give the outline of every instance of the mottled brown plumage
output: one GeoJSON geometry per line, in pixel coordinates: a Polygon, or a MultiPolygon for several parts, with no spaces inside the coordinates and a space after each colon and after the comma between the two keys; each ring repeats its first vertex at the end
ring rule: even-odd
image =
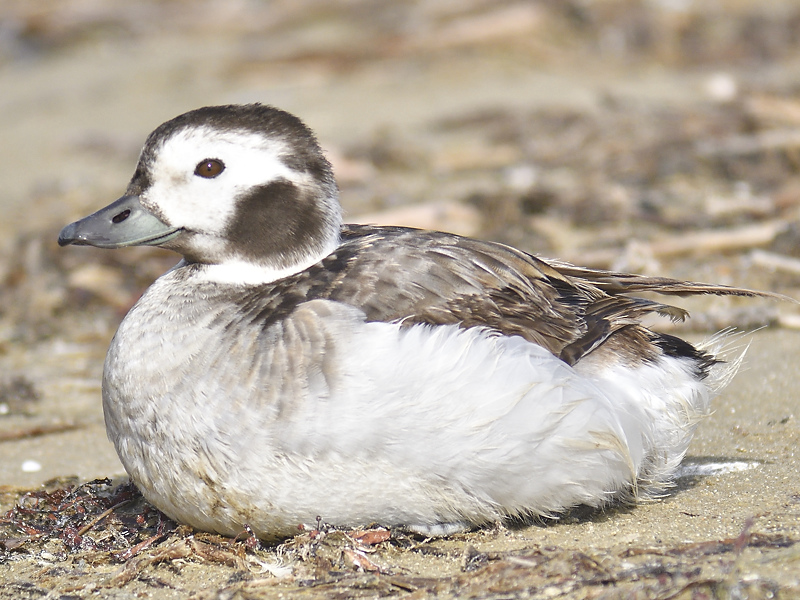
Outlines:
{"type": "MultiPolygon", "coordinates": [[[[681,321],[687,314],[683,309],[628,294],[639,292],[652,292],[668,295],[710,294],[748,296],[777,296],[745,289],[582,268],[556,261],[546,261],[504,245],[450,234],[395,227],[344,225],[341,246],[316,266],[282,280],[242,290],[232,298],[256,324],[264,327],[289,315],[302,303],[315,299],[335,300],[362,309],[370,321],[396,321],[408,326],[415,324],[443,325],[452,323],[464,328],[483,327],[504,335],[518,335],[545,348],[571,365],[614,338],[616,348],[626,348],[626,353],[643,359],[653,354],[655,343],[666,336],[649,331],[638,323],[647,313],[657,313],[681,321]]],[[[688,344],[671,350],[696,355],[688,344]]]]}

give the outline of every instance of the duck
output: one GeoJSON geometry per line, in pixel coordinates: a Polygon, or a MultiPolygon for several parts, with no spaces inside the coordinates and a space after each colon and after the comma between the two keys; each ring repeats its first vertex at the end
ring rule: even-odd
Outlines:
{"type": "Polygon", "coordinates": [[[297,116],[265,104],[205,106],[167,121],[148,136],[125,194],[108,206],[63,228],[57,242],[108,249],[154,245],[183,255],[179,263],[153,283],[124,317],[110,344],[101,381],[106,432],[128,474],[147,501],[176,522],[233,537],[248,529],[263,540],[287,538],[320,520],[334,527],[355,528],[377,523],[435,537],[508,521],[555,517],[578,505],[600,508],[661,494],[672,483],[698,423],[709,414],[712,400],[732,377],[739,363],[719,358],[719,337],[698,346],[642,324],[648,314],[683,320],[686,311],[641,295],[650,291],[662,296],[701,294],[760,296],[767,292],[586,268],[536,256],[502,244],[447,233],[399,227],[344,224],[334,173],[313,132],[297,116]]]}

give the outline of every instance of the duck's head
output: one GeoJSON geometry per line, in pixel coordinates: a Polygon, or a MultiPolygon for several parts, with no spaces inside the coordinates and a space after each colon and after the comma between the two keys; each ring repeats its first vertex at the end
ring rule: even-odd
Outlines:
{"type": "Polygon", "coordinates": [[[59,235],[59,245],[75,244],[109,248],[139,245],[159,246],[181,253],[188,262],[204,265],[212,279],[251,282],[270,281],[307,268],[333,251],[338,243],[341,215],[338,192],[329,162],[325,158],[312,132],[295,116],[269,106],[252,104],[207,107],[188,112],[161,125],[148,137],[132,179],[124,196],[97,212],[65,227],[59,235]]]}

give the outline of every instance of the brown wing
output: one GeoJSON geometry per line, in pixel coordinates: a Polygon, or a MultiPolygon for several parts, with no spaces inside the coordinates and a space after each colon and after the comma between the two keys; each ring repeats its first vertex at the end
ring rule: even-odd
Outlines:
{"type": "Polygon", "coordinates": [[[425,232],[401,228],[348,227],[344,231],[344,243],[335,256],[324,261],[326,269],[336,268],[328,261],[335,260],[344,261],[341,278],[332,286],[328,298],[359,306],[370,320],[399,321],[405,324],[458,324],[464,327],[482,326],[509,335],[520,335],[557,353],[584,332],[586,327],[582,317],[591,298],[587,293],[581,293],[555,272],[547,273],[545,264],[525,254],[504,246],[437,232],[425,232]]]}
{"type": "Polygon", "coordinates": [[[628,292],[650,291],[668,294],[690,294],[705,293],[756,296],[765,294],[748,290],[578,268],[564,263],[547,262],[507,246],[441,233],[405,229],[349,226],[344,230],[345,249],[352,244],[357,247],[348,275],[334,292],[332,298],[357,304],[374,320],[401,320],[405,323],[459,324],[465,327],[484,326],[507,335],[519,335],[548,349],[571,364],[601,344],[617,331],[637,324],[645,314],[656,312],[678,321],[686,317],[684,310],[647,299],[628,296],[628,292]],[[374,285],[362,286],[364,278],[372,279],[374,285]]]}
{"type": "Polygon", "coordinates": [[[622,330],[632,329],[632,338],[641,337],[638,324],[643,315],[656,312],[674,319],[684,319],[686,311],[651,300],[624,295],[631,292],[650,291],[666,294],[691,294],[704,293],[754,296],[773,295],[732,288],[578,268],[564,263],[548,262],[506,246],[443,233],[400,228],[347,225],[343,228],[341,247],[320,264],[277,284],[257,301],[260,315],[270,321],[291,310],[300,302],[314,298],[326,298],[359,307],[372,321],[396,321],[406,324],[458,324],[464,327],[485,327],[506,335],[519,335],[546,348],[572,364],[622,330]]]}

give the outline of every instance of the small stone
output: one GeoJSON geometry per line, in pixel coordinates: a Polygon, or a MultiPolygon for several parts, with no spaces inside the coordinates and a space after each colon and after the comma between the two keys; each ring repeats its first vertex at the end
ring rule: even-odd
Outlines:
{"type": "Polygon", "coordinates": [[[42,469],[42,465],[38,461],[32,460],[27,460],[22,463],[21,468],[23,472],[30,473],[38,472],[42,469]]]}
{"type": "Polygon", "coordinates": [[[707,95],[716,102],[725,103],[735,100],[738,95],[739,87],[734,77],[727,73],[716,73],[709,78],[705,84],[705,90],[707,95]]]}

